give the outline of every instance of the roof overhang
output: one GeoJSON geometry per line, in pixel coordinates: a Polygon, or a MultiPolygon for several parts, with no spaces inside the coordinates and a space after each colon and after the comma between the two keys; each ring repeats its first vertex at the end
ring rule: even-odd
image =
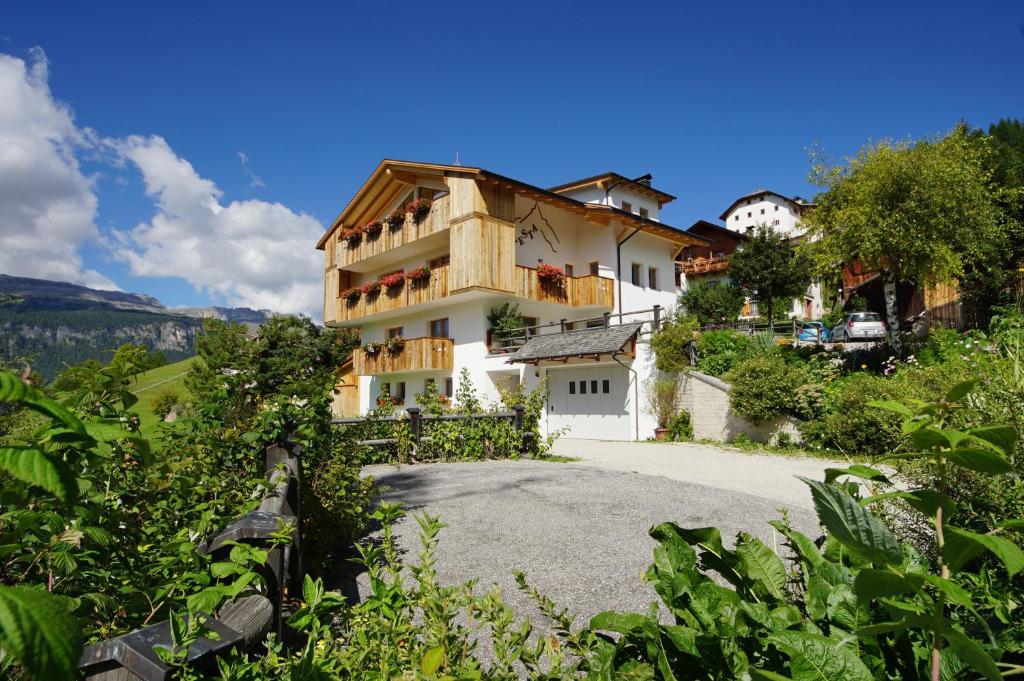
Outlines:
{"type": "Polygon", "coordinates": [[[535,336],[531,338],[514,354],[508,358],[507,363],[521,363],[534,364],[548,360],[567,360],[572,358],[591,357],[599,358],[604,355],[616,355],[624,352],[627,345],[632,344],[643,325],[641,322],[603,327],[592,328],[535,336]]]}
{"type": "Polygon", "coordinates": [[[633,180],[614,172],[608,172],[601,174],[549,188],[551,192],[561,193],[575,190],[591,186],[595,186],[603,190],[607,190],[614,186],[626,186],[636,193],[647,196],[657,201],[659,207],[676,199],[675,196],[654,188],[649,185],[633,180]]]}

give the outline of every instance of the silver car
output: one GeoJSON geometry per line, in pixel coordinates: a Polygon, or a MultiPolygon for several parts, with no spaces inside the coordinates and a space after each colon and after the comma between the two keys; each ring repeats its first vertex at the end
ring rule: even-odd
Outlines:
{"type": "Polygon", "coordinates": [[[873,340],[881,340],[885,338],[888,332],[887,324],[879,313],[871,312],[855,312],[845,314],[838,325],[831,330],[831,341],[836,342],[864,341],[873,340]]]}

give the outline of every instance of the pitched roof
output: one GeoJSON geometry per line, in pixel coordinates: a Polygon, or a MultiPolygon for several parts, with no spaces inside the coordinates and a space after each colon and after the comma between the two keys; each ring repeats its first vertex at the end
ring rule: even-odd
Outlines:
{"type": "Polygon", "coordinates": [[[552,187],[548,190],[557,193],[561,193],[589,186],[606,184],[611,185],[625,185],[636,192],[648,195],[657,200],[660,205],[675,200],[675,196],[654,188],[649,185],[610,171],[601,174],[552,187]]]}
{"type": "Polygon", "coordinates": [[[809,202],[804,202],[799,196],[789,197],[773,191],[765,189],[757,189],[749,194],[739,197],[719,216],[720,219],[726,220],[730,212],[743,201],[768,195],[776,196],[795,206],[800,210],[815,206],[816,204],[809,202]]]}
{"type": "Polygon", "coordinates": [[[702,219],[697,221],[686,230],[688,232],[700,237],[696,230],[703,231],[718,235],[727,236],[742,241],[747,240],[749,237],[743,233],[731,230],[724,226],[715,224],[702,219]]]}
{"type": "Polygon", "coordinates": [[[525,363],[543,360],[618,353],[636,336],[642,326],[641,322],[604,327],[591,328],[563,333],[555,333],[531,337],[515,354],[509,356],[508,363],[518,362],[525,363]]]}

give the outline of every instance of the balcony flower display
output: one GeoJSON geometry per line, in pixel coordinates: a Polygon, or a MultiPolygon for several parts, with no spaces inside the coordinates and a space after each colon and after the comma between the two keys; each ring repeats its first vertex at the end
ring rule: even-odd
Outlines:
{"type": "Polygon", "coordinates": [[[405,212],[400,208],[394,211],[386,217],[385,216],[384,221],[387,225],[390,231],[397,231],[401,229],[404,224],[405,218],[405,212]]]}
{"type": "Polygon", "coordinates": [[[404,284],[406,277],[404,273],[400,272],[394,272],[396,273],[389,274],[381,278],[380,282],[386,289],[390,290],[399,288],[404,284]]]}
{"type": "Polygon", "coordinates": [[[412,214],[414,221],[418,223],[422,221],[428,214],[431,206],[430,200],[423,198],[419,198],[409,202],[406,206],[406,212],[412,214]]]}
{"type": "Polygon", "coordinates": [[[380,235],[384,225],[379,221],[373,221],[364,226],[362,231],[370,238],[375,238],[380,235]]]}
{"type": "Polygon", "coordinates": [[[421,283],[429,280],[431,272],[429,266],[425,266],[408,271],[405,275],[406,280],[415,283],[421,283]]]}
{"type": "Polygon", "coordinates": [[[362,239],[363,233],[363,228],[359,227],[355,227],[343,232],[340,237],[342,240],[346,241],[347,245],[351,248],[358,246],[362,239]]]}
{"type": "Polygon", "coordinates": [[[353,304],[361,297],[362,293],[361,289],[358,287],[353,287],[355,288],[350,288],[343,292],[342,296],[348,303],[353,304]]]}
{"type": "Polygon", "coordinates": [[[537,269],[537,276],[541,284],[560,288],[564,285],[565,273],[562,269],[556,266],[548,264],[540,264],[537,269]]]}
{"type": "Polygon", "coordinates": [[[385,341],[384,346],[389,353],[397,353],[405,346],[405,340],[400,336],[392,336],[385,341]]]}
{"type": "Polygon", "coordinates": [[[370,342],[363,345],[363,350],[367,355],[371,356],[376,356],[380,352],[382,345],[379,343],[370,342]]]}
{"type": "Polygon", "coordinates": [[[378,280],[374,280],[366,283],[360,289],[363,295],[369,297],[377,295],[380,291],[381,287],[381,282],[378,280]]]}

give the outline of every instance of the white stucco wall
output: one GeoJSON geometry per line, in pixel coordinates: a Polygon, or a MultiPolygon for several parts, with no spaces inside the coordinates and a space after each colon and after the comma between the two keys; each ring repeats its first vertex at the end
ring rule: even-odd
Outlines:
{"type": "Polygon", "coordinates": [[[791,202],[777,195],[770,194],[759,199],[746,199],[728,213],[725,222],[725,226],[732,231],[744,233],[749,229],[754,229],[763,223],[781,233],[791,236],[801,233],[799,226],[800,218],[799,214],[791,202]]]}

